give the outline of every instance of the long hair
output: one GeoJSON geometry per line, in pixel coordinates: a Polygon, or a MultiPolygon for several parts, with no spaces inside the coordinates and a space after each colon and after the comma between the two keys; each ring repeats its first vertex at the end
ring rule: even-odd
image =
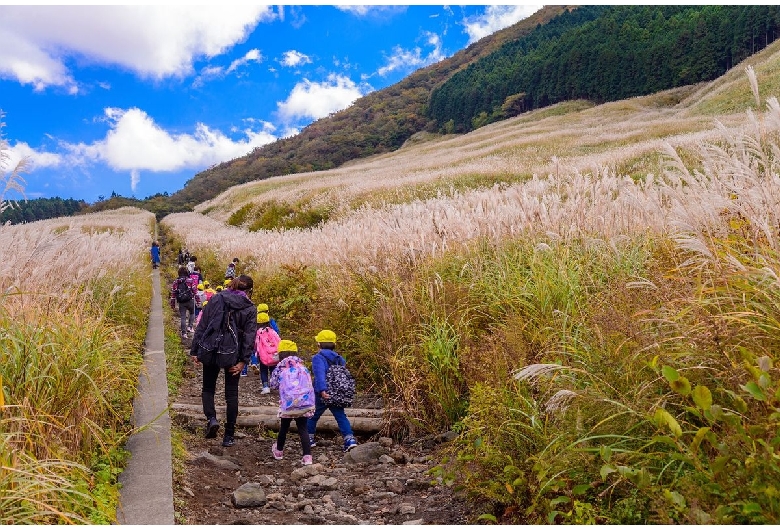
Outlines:
{"type": "Polygon", "coordinates": [[[229,289],[243,291],[248,294],[252,291],[253,287],[253,280],[251,277],[242,274],[232,280],[228,286],[229,289]]]}

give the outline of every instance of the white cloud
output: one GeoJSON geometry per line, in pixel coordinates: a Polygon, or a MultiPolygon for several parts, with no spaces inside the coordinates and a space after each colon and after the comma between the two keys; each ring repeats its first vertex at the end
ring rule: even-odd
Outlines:
{"type": "Polygon", "coordinates": [[[416,47],[412,50],[406,50],[398,46],[394,47],[392,55],[387,58],[387,64],[376,71],[380,76],[384,76],[394,71],[411,71],[438,62],[444,58],[440,36],[429,32],[426,33],[428,45],[433,46],[433,51],[424,56],[421,48],[416,47]]]}
{"type": "Polygon", "coordinates": [[[27,158],[30,164],[29,168],[31,171],[36,169],[50,167],[58,167],[62,162],[62,156],[58,154],[44,151],[38,151],[32,148],[26,142],[17,142],[13,147],[8,150],[9,158],[7,166],[3,169],[13,169],[23,158],[27,158]]]}
{"type": "Polygon", "coordinates": [[[262,128],[258,130],[248,129],[243,130],[244,140],[235,141],[201,123],[197,124],[193,134],[173,134],[163,129],[142,110],[137,108],[125,109],[108,108],[104,110],[106,119],[111,127],[104,139],[88,144],[63,144],[64,148],[69,151],[68,162],[73,166],[91,163],[105,163],[116,171],[130,171],[133,191],[140,180],[140,171],[169,172],[190,168],[201,169],[219,162],[243,156],[254,148],[275,141],[274,128],[269,122],[261,122],[262,128]]]}
{"type": "Polygon", "coordinates": [[[543,7],[543,5],[511,5],[507,6],[487,6],[484,14],[463,20],[465,31],[469,36],[469,40],[468,44],[474,43],[482,38],[528,17],[543,7]]]}
{"type": "Polygon", "coordinates": [[[201,57],[215,57],[245,39],[258,23],[276,17],[271,7],[230,3],[222,5],[99,6],[0,6],[0,77],[11,78],[40,90],[48,86],[61,86],[72,92],[76,83],[65,64],[75,58],[84,63],[120,65],[144,77],[156,79],[190,74],[194,60],[201,57]]]}
{"type": "Polygon", "coordinates": [[[298,66],[302,64],[308,64],[312,62],[311,58],[306,55],[294,50],[291,50],[283,53],[283,59],[279,62],[284,66],[290,67],[294,67],[298,66]]]}
{"type": "Polygon", "coordinates": [[[245,54],[242,58],[234,60],[230,65],[226,71],[226,73],[230,73],[236,70],[237,68],[250,62],[262,62],[263,58],[259,50],[257,49],[252,49],[245,54]]]}
{"type": "Polygon", "coordinates": [[[346,108],[356,100],[372,90],[369,86],[365,85],[361,88],[349,78],[335,74],[330,74],[325,82],[320,83],[312,82],[306,79],[296,85],[286,100],[277,104],[279,116],[286,121],[291,121],[304,118],[317,119],[327,116],[332,113],[346,108]]]}
{"type": "Polygon", "coordinates": [[[385,16],[406,11],[406,6],[382,5],[336,5],[335,7],[340,10],[360,17],[373,16],[385,16]]]}

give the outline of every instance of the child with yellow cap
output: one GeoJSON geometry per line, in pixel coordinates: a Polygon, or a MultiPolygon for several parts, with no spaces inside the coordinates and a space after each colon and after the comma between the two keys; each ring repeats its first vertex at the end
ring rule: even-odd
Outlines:
{"type": "Polygon", "coordinates": [[[330,330],[322,330],[316,335],[315,339],[318,344],[319,350],[312,358],[312,371],[314,376],[315,408],[313,416],[309,418],[307,428],[312,448],[316,446],[315,433],[317,422],[325,410],[330,410],[337,423],[339,429],[344,441],[343,446],[344,452],[348,452],[358,445],[343,406],[338,406],[329,402],[328,386],[326,376],[328,368],[333,365],[346,366],[346,361],[342,356],[335,352],[336,334],[330,330]]]}

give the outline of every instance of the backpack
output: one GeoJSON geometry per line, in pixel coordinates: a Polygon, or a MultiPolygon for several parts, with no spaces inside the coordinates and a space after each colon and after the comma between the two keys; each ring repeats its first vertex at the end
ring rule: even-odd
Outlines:
{"type": "Polygon", "coordinates": [[[279,363],[278,346],[280,339],[279,335],[270,327],[259,327],[257,333],[255,343],[255,349],[258,357],[261,363],[266,366],[274,366],[279,363]]]}
{"type": "Polygon", "coordinates": [[[238,343],[239,339],[234,315],[232,309],[226,307],[221,310],[223,311],[219,325],[215,327],[214,322],[210,322],[206,331],[199,341],[198,356],[198,360],[204,364],[215,364],[221,368],[229,367],[235,365],[238,360],[238,343]]]}
{"type": "Polygon", "coordinates": [[[309,370],[298,360],[290,360],[275,369],[280,370],[279,379],[280,407],[280,413],[286,417],[292,417],[301,416],[314,409],[315,403],[315,394],[309,370]]]}
{"type": "Polygon", "coordinates": [[[176,295],[176,300],[181,304],[185,304],[189,302],[193,299],[193,293],[191,287],[187,283],[186,279],[181,278],[177,280],[176,295]]]}
{"type": "Polygon", "coordinates": [[[322,401],[327,405],[342,408],[351,407],[355,396],[356,390],[355,380],[351,373],[345,364],[336,364],[332,363],[323,355],[328,365],[325,376],[327,391],[329,398],[322,401]]]}

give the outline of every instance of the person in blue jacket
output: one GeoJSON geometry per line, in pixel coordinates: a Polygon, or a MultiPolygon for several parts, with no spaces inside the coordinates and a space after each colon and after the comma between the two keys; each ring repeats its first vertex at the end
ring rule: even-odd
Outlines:
{"type": "Polygon", "coordinates": [[[345,453],[358,445],[353,433],[351,425],[343,407],[338,407],[327,404],[323,400],[329,398],[325,374],[330,364],[346,365],[346,360],[340,355],[334,351],[337,335],[331,330],[321,330],[315,338],[320,350],[312,358],[312,365],[313,383],[315,394],[315,414],[308,419],[307,426],[311,446],[316,448],[315,435],[316,426],[319,419],[326,410],[330,410],[337,423],[339,429],[344,441],[343,448],[345,453]]]}
{"type": "Polygon", "coordinates": [[[160,262],[160,249],[158,241],[154,240],[152,244],[150,251],[151,258],[153,269],[158,269],[160,262]]]}

